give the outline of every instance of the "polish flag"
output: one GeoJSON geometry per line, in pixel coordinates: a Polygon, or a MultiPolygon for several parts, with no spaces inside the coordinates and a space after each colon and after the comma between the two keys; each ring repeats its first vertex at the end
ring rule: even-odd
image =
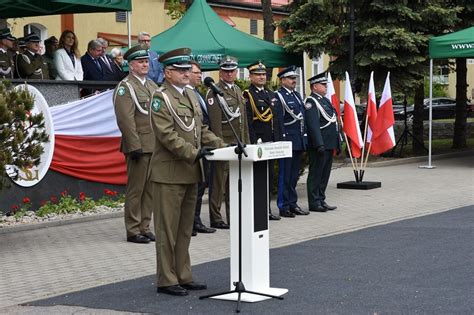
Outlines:
{"type": "Polygon", "coordinates": [[[327,91],[326,96],[330,101],[337,113],[338,122],[339,120],[341,115],[340,108],[340,102],[336,94],[332,78],[329,72],[328,71],[327,84],[327,91]]]}
{"type": "Polygon", "coordinates": [[[77,178],[97,182],[113,184],[126,184],[127,180],[125,159],[123,153],[119,152],[120,147],[121,133],[117,125],[112,98],[113,98],[113,89],[84,99],[62,105],[50,107],[55,133],[55,147],[50,169],[77,178]]]}
{"type": "Polygon", "coordinates": [[[369,84],[368,96],[368,100],[366,112],[367,117],[366,117],[368,124],[367,131],[367,135],[366,142],[369,143],[371,142],[373,131],[377,117],[377,110],[375,92],[374,82],[373,75],[373,70],[371,73],[369,84]]]}
{"type": "Polygon", "coordinates": [[[353,157],[358,158],[361,156],[361,149],[363,145],[363,140],[361,134],[359,123],[356,110],[350,81],[348,72],[346,72],[345,92],[344,107],[344,116],[343,120],[344,124],[343,129],[347,136],[350,140],[350,146],[353,157]]]}
{"type": "Polygon", "coordinates": [[[394,147],[396,143],[395,139],[393,126],[395,121],[393,111],[391,91],[390,85],[390,81],[389,77],[390,73],[388,72],[383,91],[379,109],[378,108],[377,118],[373,128],[372,129],[373,134],[372,137],[372,143],[370,153],[377,155],[382,153],[394,147]]]}

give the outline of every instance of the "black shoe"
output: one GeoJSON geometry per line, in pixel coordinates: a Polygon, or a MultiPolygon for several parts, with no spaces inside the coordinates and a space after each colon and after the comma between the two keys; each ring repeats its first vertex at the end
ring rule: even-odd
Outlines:
{"type": "Polygon", "coordinates": [[[127,242],[137,243],[144,244],[151,242],[150,241],[150,239],[148,237],[141,235],[136,235],[128,237],[127,238],[127,242]]]}
{"type": "Polygon", "coordinates": [[[334,210],[338,208],[335,206],[331,206],[326,203],[327,202],[322,202],[322,206],[328,210],[330,210],[328,211],[334,210]]]}
{"type": "Polygon", "coordinates": [[[202,224],[200,225],[198,225],[194,226],[193,231],[197,232],[198,233],[212,233],[216,232],[216,229],[212,228],[209,228],[202,224]]]}
{"type": "Polygon", "coordinates": [[[222,222],[212,223],[211,222],[211,226],[212,228],[221,229],[229,229],[229,225],[221,221],[222,222]]]}
{"type": "Polygon", "coordinates": [[[142,235],[147,238],[151,241],[153,242],[155,241],[155,237],[153,233],[152,232],[148,232],[143,234],[142,235]]]}
{"type": "Polygon", "coordinates": [[[295,214],[294,214],[289,211],[280,211],[280,215],[281,217],[294,218],[295,216],[295,214]]]}
{"type": "Polygon", "coordinates": [[[185,284],[181,284],[180,286],[185,289],[188,290],[205,290],[207,289],[207,285],[203,283],[193,282],[195,281],[185,284]]]}
{"type": "Polygon", "coordinates": [[[269,214],[269,220],[276,220],[274,221],[278,220],[281,220],[281,217],[277,215],[270,213],[269,214]]]}
{"type": "Polygon", "coordinates": [[[157,288],[157,292],[160,293],[177,296],[184,296],[188,295],[188,293],[186,289],[179,285],[172,285],[174,286],[159,287],[157,288]]]}
{"type": "Polygon", "coordinates": [[[195,235],[196,237],[198,233],[197,232],[193,230],[192,233],[193,238],[195,235]]]}
{"type": "Polygon", "coordinates": [[[297,207],[290,209],[290,212],[296,215],[308,215],[310,214],[309,211],[302,210],[299,206],[295,206],[297,207]]]}
{"type": "Polygon", "coordinates": [[[317,206],[313,208],[308,209],[310,210],[308,211],[315,212],[327,212],[328,209],[322,206],[317,206]]]}

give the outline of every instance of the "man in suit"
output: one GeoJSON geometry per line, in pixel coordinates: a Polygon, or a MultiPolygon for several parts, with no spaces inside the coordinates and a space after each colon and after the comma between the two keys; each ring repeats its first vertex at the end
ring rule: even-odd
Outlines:
{"type": "MultiPolygon", "coordinates": [[[[199,182],[198,185],[197,197],[195,211],[193,230],[192,236],[196,236],[198,232],[199,233],[212,233],[216,232],[216,229],[207,227],[203,224],[200,217],[202,204],[202,200],[205,190],[209,185],[209,163],[205,158],[201,161],[203,162],[204,176],[203,181],[199,182]]],[[[192,60],[190,62],[192,67],[189,75],[190,83],[190,87],[193,91],[198,99],[203,118],[202,123],[209,126],[209,120],[207,104],[196,88],[201,82],[202,78],[202,74],[200,65],[196,61],[192,60]]]]}
{"type": "Polygon", "coordinates": [[[327,90],[327,80],[326,73],[323,72],[308,79],[312,94],[306,98],[304,103],[305,111],[305,120],[307,128],[308,137],[309,171],[307,181],[307,189],[309,208],[310,211],[319,212],[325,212],[329,210],[335,210],[336,206],[331,206],[325,202],[326,198],[325,193],[329,179],[331,170],[334,151],[340,153],[340,143],[339,139],[336,112],[329,99],[325,97],[327,90]]]}
{"type": "Polygon", "coordinates": [[[151,123],[155,136],[155,146],[149,176],[153,186],[154,224],[156,233],[157,273],[157,292],[171,295],[182,296],[188,295],[188,290],[203,290],[208,287],[204,284],[193,281],[189,251],[189,247],[193,226],[197,192],[197,183],[202,181],[202,165],[201,160],[204,156],[213,154],[208,146],[217,147],[224,147],[224,142],[209,130],[207,126],[202,124],[202,114],[198,100],[193,90],[187,87],[189,83],[190,63],[190,56],[191,50],[187,48],[179,48],[161,55],[159,61],[165,65],[165,81],[161,88],[153,95],[151,102],[151,123]]]}
{"type": "Polygon", "coordinates": [[[18,56],[16,65],[19,78],[24,79],[41,79],[45,80],[50,79],[47,65],[43,58],[43,56],[39,54],[40,50],[40,39],[35,33],[31,33],[24,37],[26,48],[23,53],[18,56]]]}
{"type": "Polygon", "coordinates": [[[126,188],[124,213],[127,241],[135,243],[148,243],[156,239],[150,229],[150,225],[152,213],[152,185],[147,179],[147,175],[150,165],[151,156],[153,152],[155,139],[150,124],[150,118],[149,109],[153,94],[159,87],[146,77],[148,70],[148,55],[144,47],[137,45],[128,50],[124,56],[129,62],[130,74],[116,86],[114,94],[114,107],[118,126],[122,134],[120,150],[125,154],[128,180],[126,188]]]}
{"type": "MultiPolygon", "coordinates": [[[[231,123],[242,143],[246,144],[250,143],[245,103],[240,88],[234,83],[237,75],[238,62],[236,58],[229,56],[225,56],[221,61],[219,67],[219,76],[220,80],[217,84],[224,93],[222,97],[217,95],[210,89],[207,91],[206,98],[208,105],[210,124],[210,129],[227,143],[237,143],[230,125],[231,123]],[[222,112],[219,102],[220,102],[226,113],[222,112]],[[231,122],[227,122],[226,115],[231,122]]],[[[229,188],[229,163],[225,161],[212,161],[212,187],[210,190],[210,205],[211,227],[222,229],[229,229],[230,219],[229,188]],[[220,210],[223,199],[225,200],[227,223],[223,221],[220,210]]]]}
{"type": "MultiPolygon", "coordinates": [[[[282,136],[278,119],[278,107],[275,107],[276,99],[273,92],[268,89],[265,85],[267,80],[266,73],[266,68],[264,64],[259,61],[247,67],[249,71],[249,76],[251,83],[249,89],[244,91],[243,95],[246,100],[246,109],[248,117],[248,121],[250,140],[252,144],[257,143],[259,139],[263,142],[281,141],[282,136]]],[[[280,216],[272,214],[270,204],[272,192],[274,173],[274,160],[268,160],[269,186],[268,185],[269,196],[269,220],[280,220],[280,216]]]]}
{"type": "Polygon", "coordinates": [[[13,48],[14,43],[16,39],[15,37],[11,35],[10,29],[7,28],[0,30],[0,79],[12,79],[14,72],[14,64],[12,59],[12,55],[8,51],[13,48]]]}
{"type": "Polygon", "coordinates": [[[148,51],[150,63],[150,70],[147,76],[157,84],[162,84],[164,80],[163,66],[159,61],[159,55],[155,51],[151,50],[151,37],[149,33],[145,32],[140,32],[138,35],[138,43],[146,46],[148,51]]]}
{"type": "Polygon", "coordinates": [[[81,62],[84,74],[84,80],[99,81],[104,81],[104,72],[102,64],[100,61],[100,57],[102,54],[103,48],[102,50],[102,45],[99,41],[95,40],[91,40],[88,44],[87,52],[81,57],[81,62]]]}
{"type": "Polygon", "coordinates": [[[296,215],[308,215],[309,212],[301,209],[297,203],[298,195],[297,197],[296,187],[299,176],[302,152],[306,149],[306,134],[304,122],[304,111],[303,100],[300,95],[295,89],[297,76],[296,70],[296,66],[291,66],[277,73],[281,84],[280,89],[275,92],[277,101],[276,106],[280,108],[278,112],[283,114],[279,119],[284,141],[292,141],[292,158],[279,159],[279,179],[277,204],[280,211],[280,216],[292,218],[296,215]]]}
{"type": "Polygon", "coordinates": [[[122,75],[120,74],[119,69],[115,66],[114,65],[114,61],[107,55],[108,43],[109,42],[102,38],[97,38],[97,41],[101,43],[102,51],[99,60],[101,63],[103,69],[104,75],[104,81],[119,81],[122,79],[122,75]]]}

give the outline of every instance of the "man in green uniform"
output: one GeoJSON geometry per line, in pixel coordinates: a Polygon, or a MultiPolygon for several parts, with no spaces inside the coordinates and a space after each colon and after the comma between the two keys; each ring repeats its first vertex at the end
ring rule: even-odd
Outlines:
{"type": "Polygon", "coordinates": [[[216,147],[224,147],[223,141],[212,133],[207,126],[202,124],[202,113],[199,102],[193,90],[189,88],[190,56],[191,51],[188,47],[170,51],[160,56],[159,61],[164,65],[165,81],[161,88],[153,95],[151,106],[151,123],[155,136],[155,149],[153,153],[149,178],[152,182],[153,188],[154,223],[156,233],[157,275],[157,292],[167,294],[181,296],[187,295],[189,290],[202,290],[208,287],[204,284],[193,282],[189,252],[189,247],[193,226],[197,192],[197,183],[203,180],[203,172],[201,160],[204,156],[213,154],[209,146],[216,147]]]}
{"type": "MultiPolygon", "coordinates": [[[[223,58],[220,64],[219,76],[220,80],[217,84],[223,92],[223,96],[216,95],[210,88],[206,95],[208,105],[209,121],[210,129],[227,143],[236,143],[235,137],[227,120],[226,115],[243,144],[249,144],[250,142],[245,103],[242,92],[238,86],[234,84],[237,74],[238,63],[236,58],[229,56],[223,58]],[[225,113],[222,112],[219,101],[223,107],[225,113]]],[[[229,163],[224,161],[214,161],[212,164],[212,186],[210,190],[210,209],[211,227],[216,228],[225,229],[229,228],[230,211],[229,198],[229,163]],[[220,210],[224,195],[225,195],[225,200],[227,224],[223,221],[220,210]]]]}
{"type": "Polygon", "coordinates": [[[47,65],[42,56],[39,54],[40,50],[40,38],[36,34],[32,33],[24,37],[24,40],[26,44],[26,48],[22,54],[18,56],[16,65],[19,76],[19,78],[24,79],[50,79],[47,65]]]}
{"type": "Polygon", "coordinates": [[[308,96],[304,102],[305,112],[305,122],[307,127],[309,162],[309,169],[307,181],[307,190],[309,207],[309,211],[320,212],[325,212],[329,210],[335,210],[336,206],[331,206],[325,202],[326,197],[325,193],[330,176],[334,151],[340,153],[340,144],[336,116],[336,112],[329,99],[325,97],[327,90],[327,80],[326,73],[321,73],[308,79],[312,93],[308,96]]]}
{"type": "Polygon", "coordinates": [[[154,137],[150,122],[149,110],[153,93],[159,88],[154,82],[147,78],[148,68],[148,54],[144,47],[137,45],[128,50],[123,57],[128,60],[130,74],[117,85],[114,94],[114,107],[119,128],[122,134],[121,145],[121,150],[125,155],[126,159],[128,180],[126,189],[125,212],[124,216],[125,222],[127,241],[137,243],[148,243],[156,239],[149,227],[152,214],[152,184],[146,179],[154,146],[154,137]]]}
{"type": "Polygon", "coordinates": [[[12,36],[10,31],[7,27],[7,29],[0,30],[0,79],[12,79],[14,72],[14,65],[9,50],[12,49],[16,38],[12,36]]]}

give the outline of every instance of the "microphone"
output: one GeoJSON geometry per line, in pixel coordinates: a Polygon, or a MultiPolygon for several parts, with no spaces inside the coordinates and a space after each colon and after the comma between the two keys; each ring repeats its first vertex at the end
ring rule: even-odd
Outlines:
{"type": "Polygon", "coordinates": [[[222,96],[224,95],[223,91],[216,85],[212,77],[206,77],[204,80],[204,85],[210,88],[214,93],[219,95],[222,96]]]}

